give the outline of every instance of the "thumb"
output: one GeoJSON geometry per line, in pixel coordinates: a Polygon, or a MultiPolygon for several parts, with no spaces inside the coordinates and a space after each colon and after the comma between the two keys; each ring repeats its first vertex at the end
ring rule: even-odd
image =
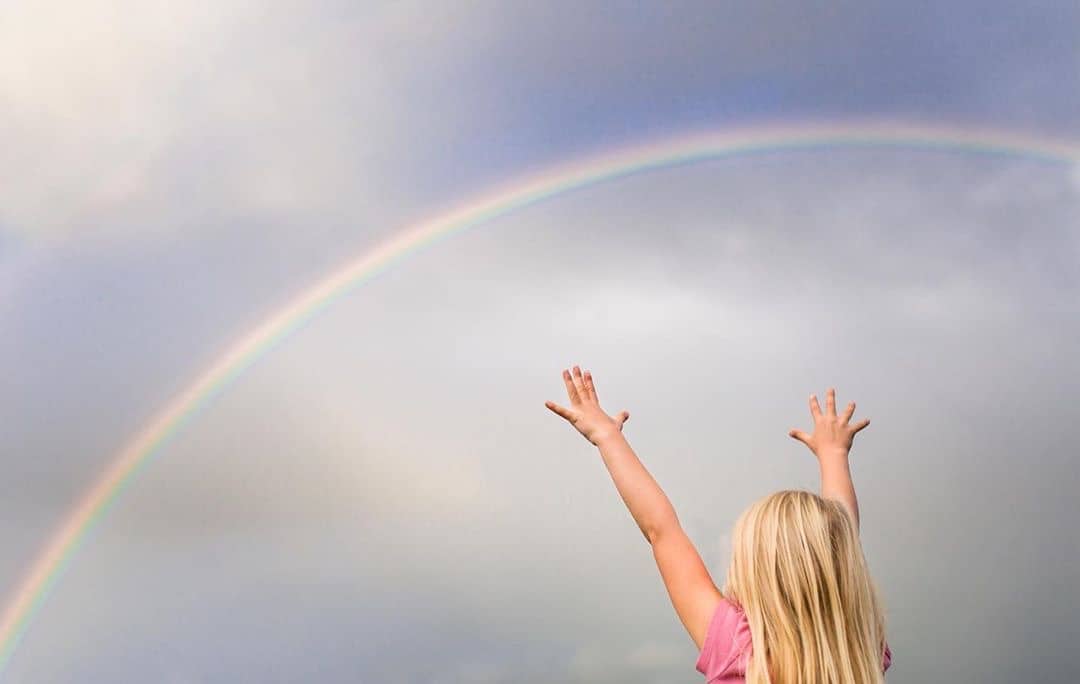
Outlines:
{"type": "Polygon", "coordinates": [[[788,434],[793,438],[803,443],[810,448],[809,436],[804,432],[800,430],[796,429],[791,429],[788,434]]]}
{"type": "Polygon", "coordinates": [[[624,411],[620,413],[617,419],[616,419],[620,429],[627,419],[628,420],[630,415],[629,412],[624,410],[624,411]]]}
{"type": "Polygon", "coordinates": [[[573,423],[575,422],[573,413],[569,410],[559,405],[552,401],[545,401],[545,406],[552,411],[563,418],[573,423]]]}

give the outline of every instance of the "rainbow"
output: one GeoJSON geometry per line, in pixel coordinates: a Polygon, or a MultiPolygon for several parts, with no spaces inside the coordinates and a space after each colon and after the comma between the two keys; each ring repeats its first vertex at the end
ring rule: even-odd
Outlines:
{"type": "Polygon", "coordinates": [[[441,215],[407,228],[298,294],[294,298],[232,344],[182,392],[171,400],[112,460],[51,537],[9,599],[0,620],[0,676],[32,620],[94,526],[102,519],[134,477],[192,417],[256,360],[347,293],[408,256],[447,237],[567,192],[653,170],[763,152],[842,147],[884,146],[1018,157],[1065,165],[1080,164],[1080,144],[971,127],[931,126],[878,121],[774,126],[687,135],[653,142],[566,164],[506,186],[441,215]]]}

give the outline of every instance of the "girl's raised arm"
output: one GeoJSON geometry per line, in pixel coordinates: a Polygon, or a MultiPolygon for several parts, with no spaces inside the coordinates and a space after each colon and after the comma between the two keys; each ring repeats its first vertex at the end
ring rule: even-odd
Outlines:
{"type": "Polygon", "coordinates": [[[630,416],[625,410],[614,418],[606,414],[600,407],[591,375],[587,370],[583,376],[578,366],[574,366],[572,374],[564,369],[563,378],[571,405],[569,409],[547,400],[545,406],[568,421],[587,439],[597,447],[619,493],[642,533],[653,549],[653,554],[672,603],[681,621],[698,648],[702,647],[710,620],[721,597],[700,556],[680,525],[674,509],[667,497],[640,461],[622,434],[622,425],[630,416]]]}
{"type": "Polygon", "coordinates": [[[869,425],[870,419],[865,419],[854,425],[848,425],[855,411],[855,402],[850,402],[843,416],[837,416],[834,387],[827,390],[826,413],[822,413],[816,395],[810,394],[810,410],[814,423],[814,432],[810,435],[796,429],[789,430],[789,435],[807,445],[818,460],[821,471],[821,497],[840,501],[851,512],[857,531],[859,528],[859,514],[857,500],[850,473],[849,456],[855,434],[869,425]]]}

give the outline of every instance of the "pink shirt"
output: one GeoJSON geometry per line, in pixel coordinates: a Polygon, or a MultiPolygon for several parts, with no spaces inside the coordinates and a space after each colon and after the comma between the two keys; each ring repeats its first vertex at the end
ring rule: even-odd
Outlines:
{"type": "MultiPolygon", "coordinates": [[[[751,651],[751,635],[747,618],[740,607],[722,597],[710,622],[696,667],[698,671],[705,675],[707,684],[718,683],[745,683],[745,670],[751,651]]],[[[884,654],[883,671],[888,669],[891,664],[891,652],[886,642],[884,654]]]]}

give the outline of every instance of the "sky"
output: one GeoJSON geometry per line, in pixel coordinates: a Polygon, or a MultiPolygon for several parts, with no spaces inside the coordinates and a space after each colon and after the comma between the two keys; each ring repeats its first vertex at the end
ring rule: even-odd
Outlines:
{"type": "MultiPolygon", "coordinates": [[[[696,649],[675,615],[648,548],[593,447],[542,404],[567,402],[560,371],[576,363],[593,371],[604,409],[632,413],[623,432],[672,502],[718,586],[726,574],[732,523],[750,503],[780,488],[820,489],[815,459],[787,430],[811,427],[806,398],[832,388],[873,424],[857,436],[851,457],[866,556],[885,603],[892,681],[1069,682],[1080,678],[1072,647],[1080,638],[1080,468],[1074,448],[1080,331],[1080,167],[1030,158],[923,149],[843,148],[774,151],[658,170],[578,190],[499,217],[416,253],[344,296],[256,361],[169,440],[92,530],[35,615],[0,682],[199,682],[666,683],[699,681],[696,649]]],[[[76,502],[134,435],[228,347],[300,291],[418,222],[558,165],[649,141],[768,125],[880,120],[1044,138],[1080,146],[1080,7],[1074,3],[930,2],[579,3],[99,2],[6,3],[0,10],[0,511],[0,598],[5,602],[76,502]]]]}

